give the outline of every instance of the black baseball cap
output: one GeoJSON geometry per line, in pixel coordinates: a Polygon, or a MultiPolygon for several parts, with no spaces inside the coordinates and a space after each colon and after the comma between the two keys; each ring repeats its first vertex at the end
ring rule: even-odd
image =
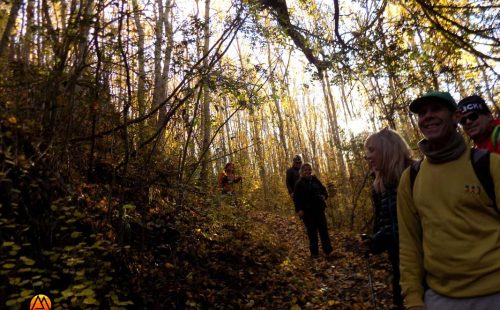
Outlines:
{"type": "Polygon", "coordinates": [[[477,95],[473,95],[463,98],[458,104],[458,109],[461,113],[465,113],[473,111],[479,112],[485,114],[491,114],[491,112],[486,103],[484,99],[477,95]]]}

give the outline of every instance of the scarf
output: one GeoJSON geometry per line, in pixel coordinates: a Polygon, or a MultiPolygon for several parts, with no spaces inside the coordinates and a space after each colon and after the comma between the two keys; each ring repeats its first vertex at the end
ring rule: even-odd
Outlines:
{"type": "Polygon", "coordinates": [[[433,164],[439,164],[451,161],[459,158],[461,154],[465,151],[467,147],[463,138],[458,132],[456,132],[450,139],[448,143],[442,147],[437,147],[433,145],[426,139],[421,140],[418,144],[419,148],[423,154],[427,157],[428,161],[433,164]]]}

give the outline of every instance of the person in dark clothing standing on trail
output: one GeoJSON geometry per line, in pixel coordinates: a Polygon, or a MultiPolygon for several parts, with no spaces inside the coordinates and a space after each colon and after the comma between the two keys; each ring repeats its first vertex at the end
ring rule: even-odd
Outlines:
{"type": "Polygon", "coordinates": [[[405,169],[413,163],[411,156],[411,151],[408,145],[400,135],[391,129],[386,128],[369,136],[365,142],[365,147],[367,151],[366,159],[368,162],[370,170],[374,173],[375,178],[372,188],[372,197],[374,209],[374,224],[373,235],[362,242],[365,249],[373,254],[379,254],[387,250],[392,267],[393,273],[392,281],[393,291],[393,302],[397,309],[402,309],[403,305],[403,300],[399,283],[400,276],[399,267],[399,245],[397,215],[397,188],[401,174],[405,169]]]}
{"type": "Polygon", "coordinates": [[[293,193],[296,213],[304,222],[309,240],[309,245],[311,257],[315,258],[319,256],[318,245],[318,233],[321,240],[322,249],[326,256],[329,256],[333,250],[328,233],[327,223],[325,215],[325,211],[326,205],[325,201],[328,197],[327,191],[319,179],[312,175],[312,165],[309,163],[304,163],[300,169],[300,178],[296,183],[293,193]]]}
{"type": "Polygon", "coordinates": [[[493,153],[500,153],[500,119],[495,119],[483,98],[476,95],[472,95],[461,100],[458,104],[458,109],[460,113],[460,118],[459,122],[469,137],[473,140],[475,148],[481,149],[485,149],[493,153]]]}
{"type": "Polygon", "coordinates": [[[300,168],[302,164],[302,159],[300,155],[295,155],[293,159],[293,164],[286,172],[286,184],[288,192],[291,198],[293,199],[293,194],[295,185],[298,180],[299,180],[300,176],[300,168]]]}

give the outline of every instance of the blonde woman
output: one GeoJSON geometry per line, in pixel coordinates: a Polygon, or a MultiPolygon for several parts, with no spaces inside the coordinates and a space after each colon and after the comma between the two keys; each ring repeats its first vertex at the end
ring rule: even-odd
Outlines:
{"type": "Polygon", "coordinates": [[[411,157],[411,151],[408,145],[402,137],[396,132],[390,129],[386,128],[369,136],[365,142],[365,147],[367,152],[365,157],[375,177],[372,189],[372,194],[374,210],[374,224],[373,235],[364,243],[372,254],[377,254],[387,251],[393,268],[393,302],[400,310],[403,305],[403,300],[401,294],[401,288],[399,284],[399,250],[396,197],[398,184],[402,173],[413,161],[411,157]]]}

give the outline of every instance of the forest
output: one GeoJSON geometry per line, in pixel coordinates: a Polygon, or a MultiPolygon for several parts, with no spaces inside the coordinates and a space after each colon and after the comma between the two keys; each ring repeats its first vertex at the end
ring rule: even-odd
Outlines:
{"type": "Polygon", "coordinates": [[[409,102],[430,89],[450,92],[457,101],[472,94],[481,95],[499,117],[500,39],[500,1],[493,0],[1,0],[0,5],[0,291],[0,309],[27,309],[33,296],[45,294],[57,309],[391,309],[390,265],[384,255],[365,257],[358,246],[359,234],[372,232],[373,210],[370,193],[371,181],[364,144],[368,135],[386,127],[399,131],[412,148],[414,158],[421,157],[416,143],[421,139],[415,116],[408,109],[409,102]],[[314,173],[326,186],[329,194],[326,211],[335,257],[311,260],[303,224],[297,216],[285,184],[285,174],[296,154],[312,164],[314,173]],[[235,185],[236,195],[229,200],[220,193],[218,176],[229,161],[243,180],[235,185]]]}

